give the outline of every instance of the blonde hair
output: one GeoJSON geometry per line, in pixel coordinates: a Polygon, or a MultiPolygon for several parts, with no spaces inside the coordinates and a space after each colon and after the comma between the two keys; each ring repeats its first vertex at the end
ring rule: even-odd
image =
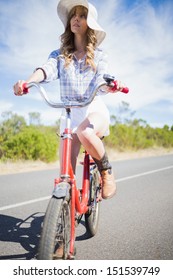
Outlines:
{"type": "MultiPolygon", "coordinates": [[[[70,23],[70,21],[73,15],[76,13],[77,9],[87,17],[88,9],[83,6],[75,6],[70,12],[68,16],[67,26],[66,27],[65,31],[61,36],[61,54],[64,56],[65,60],[65,67],[68,67],[72,60],[74,52],[75,52],[74,39],[74,34],[71,30],[70,23]]],[[[86,65],[89,65],[95,71],[96,71],[96,67],[94,61],[94,51],[96,47],[97,41],[96,36],[94,30],[88,27],[86,37],[87,35],[86,56],[86,65]]]]}

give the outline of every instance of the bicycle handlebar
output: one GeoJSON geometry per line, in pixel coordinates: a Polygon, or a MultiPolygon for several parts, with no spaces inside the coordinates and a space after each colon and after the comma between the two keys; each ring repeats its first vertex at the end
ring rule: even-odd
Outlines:
{"type": "Polygon", "coordinates": [[[30,83],[24,83],[23,86],[23,91],[24,93],[28,93],[28,89],[32,87],[36,87],[37,89],[40,93],[42,97],[46,102],[48,105],[54,108],[63,108],[80,107],[84,107],[91,103],[93,100],[97,92],[102,86],[106,85],[106,83],[101,84],[99,87],[97,86],[96,85],[92,93],[89,98],[80,100],[70,101],[69,100],[57,103],[54,102],[49,99],[45,90],[39,83],[32,82],[30,83]]]}
{"type": "MultiPolygon", "coordinates": [[[[70,101],[69,100],[57,103],[54,102],[50,100],[47,96],[45,89],[38,83],[32,82],[23,84],[23,91],[25,94],[28,93],[29,88],[34,87],[38,88],[37,89],[40,93],[42,97],[46,102],[48,105],[54,108],[63,108],[80,107],[84,107],[90,104],[93,100],[96,95],[97,92],[102,86],[107,85],[111,87],[111,86],[116,86],[115,82],[114,82],[115,78],[112,76],[105,74],[103,77],[105,81],[99,86],[96,85],[94,88],[92,93],[89,98],[80,100],[70,101]],[[113,85],[112,85],[113,81],[114,83],[113,85]]],[[[126,93],[130,92],[128,91],[130,90],[126,87],[122,89],[121,92],[126,93]]]]}

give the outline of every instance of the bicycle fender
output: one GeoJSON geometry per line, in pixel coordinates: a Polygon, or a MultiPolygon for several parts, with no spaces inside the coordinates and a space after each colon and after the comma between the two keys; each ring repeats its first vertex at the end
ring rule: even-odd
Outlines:
{"type": "Polygon", "coordinates": [[[66,198],[67,201],[69,198],[69,194],[70,186],[69,184],[65,182],[60,182],[62,183],[57,184],[54,189],[52,195],[57,198],[66,198]]]}

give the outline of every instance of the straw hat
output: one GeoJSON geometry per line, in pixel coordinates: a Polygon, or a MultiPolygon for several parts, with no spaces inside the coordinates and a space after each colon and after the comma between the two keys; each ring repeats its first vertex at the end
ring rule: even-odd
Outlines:
{"type": "Polygon", "coordinates": [[[57,7],[57,11],[58,15],[64,26],[66,28],[68,16],[69,13],[73,7],[78,6],[80,5],[85,7],[88,9],[87,24],[90,28],[94,30],[96,35],[97,41],[97,46],[101,44],[101,43],[104,39],[106,35],[106,33],[102,28],[97,22],[97,18],[98,16],[96,8],[90,3],[86,0],[60,0],[57,7]]]}

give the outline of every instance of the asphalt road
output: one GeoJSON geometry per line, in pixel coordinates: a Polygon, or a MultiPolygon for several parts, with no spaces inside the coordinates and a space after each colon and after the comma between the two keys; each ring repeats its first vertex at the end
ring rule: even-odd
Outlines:
{"type": "MultiPolygon", "coordinates": [[[[98,232],[95,237],[88,239],[83,220],[77,228],[77,233],[76,244],[77,252],[76,259],[89,260],[126,260],[131,259],[148,260],[152,259],[163,260],[173,260],[173,155],[166,155],[168,156],[146,158],[133,160],[119,161],[112,163],[115,171],[117,184],[117,195],[112,199],[102,201],[101,208],[99,226],[98,232]]],[[[52,191],[54,179],[57,175],[57,170],[46,170],[24,173],[0,176],[0,260],[7,259],[34,259],[36,255],[41,225],[47,205],[49,197],[52,191]]],[[[80,177],[81,167],[78,167],[78,174],[80,177]]]]}

